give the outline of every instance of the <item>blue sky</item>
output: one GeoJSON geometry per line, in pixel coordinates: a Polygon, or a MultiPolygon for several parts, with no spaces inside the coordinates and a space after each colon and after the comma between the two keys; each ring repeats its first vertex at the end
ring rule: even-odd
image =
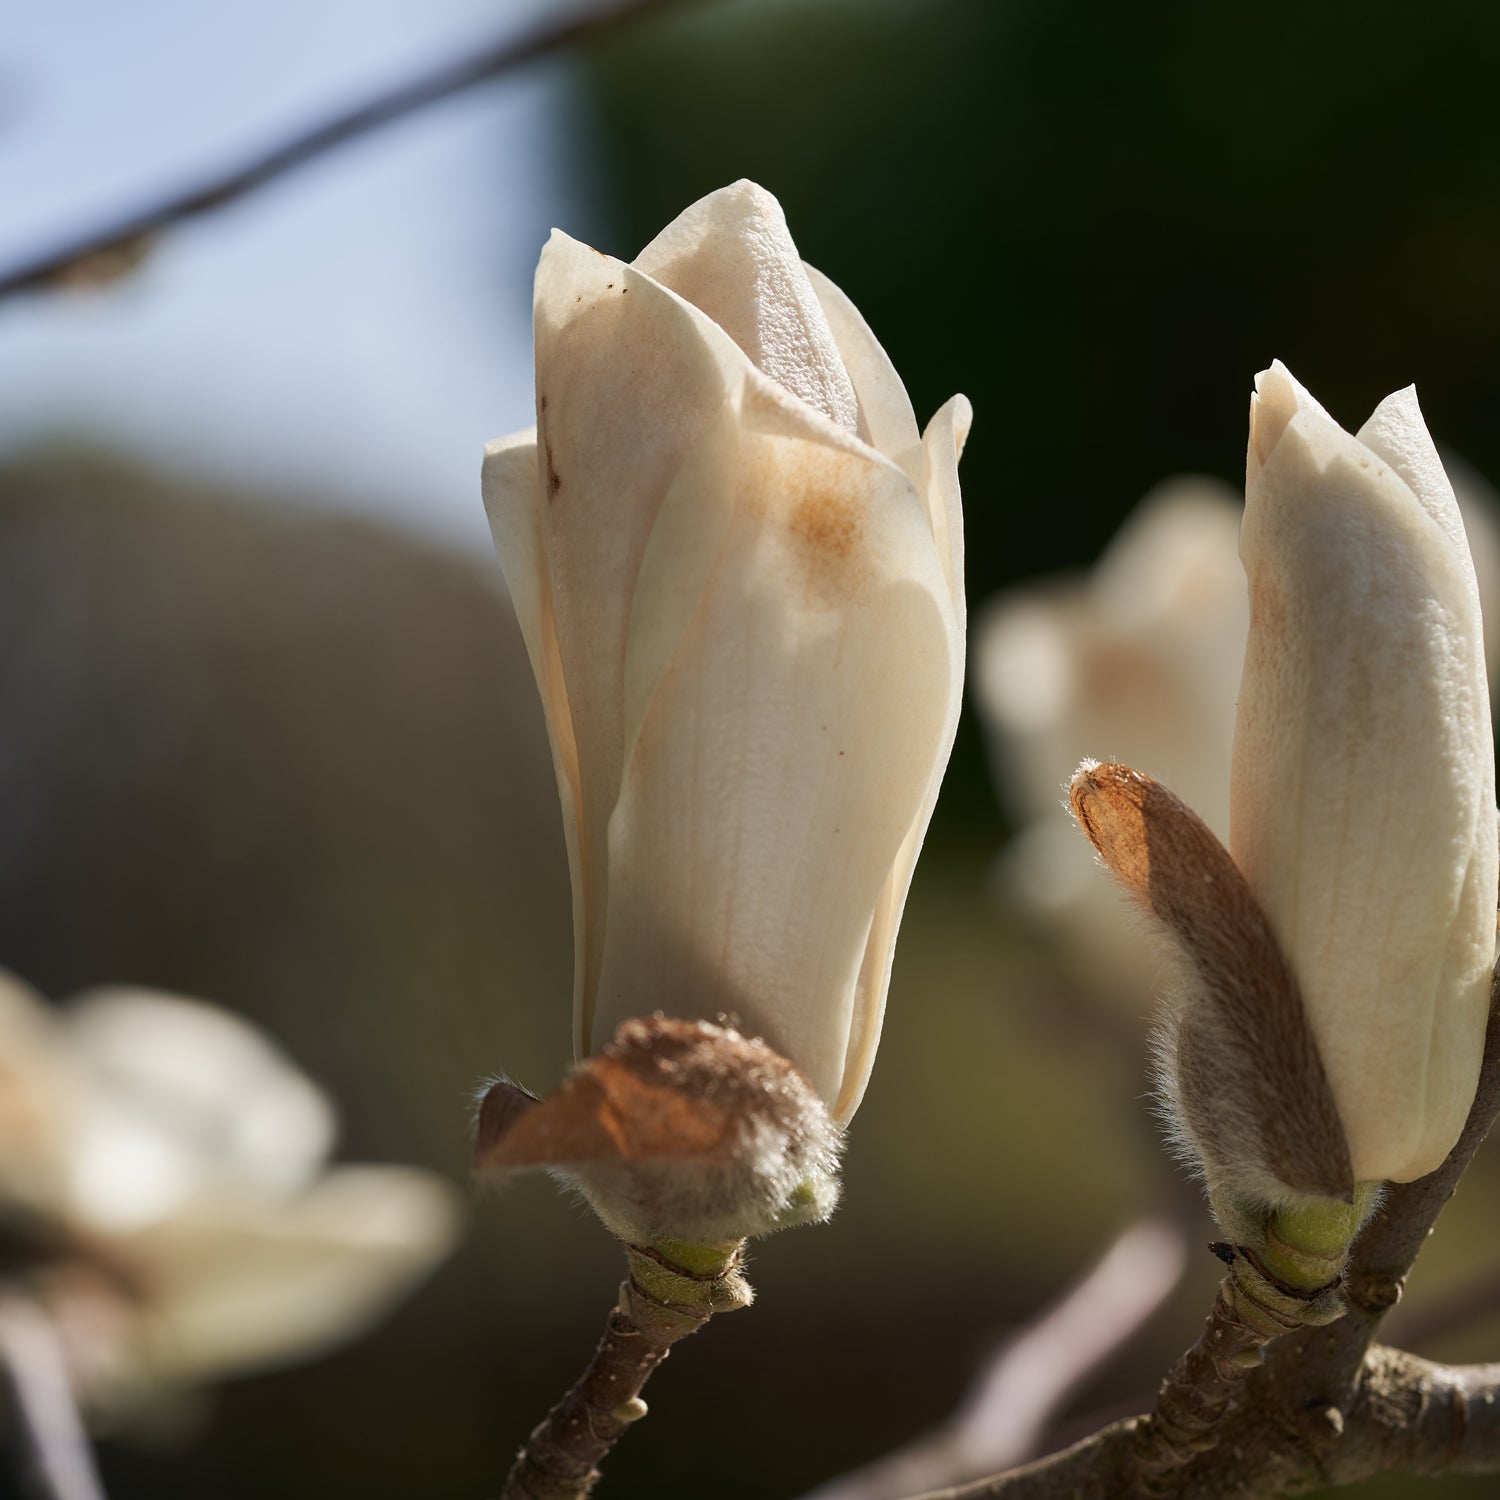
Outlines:
{"type": "MultiPolygon", "coordinates": [[[[488,545],[477,489],[481,443],[531,422],[530,274],[549,226],[573,221],[557,128],[565,104],[563,67],[548,61],[379,133],[230,208],[173,233],[137,276],[99,295],[27,297],[0,303],[0,459],[49,433],[117,444],[178,472],[206,475],[365,513],[458,545],[488,545]]],[[[560,7],[545,0],[259,0],[253,7],[181,0],[49,0],[49,4],[9,7],[0,31],[0,266],[188,182],[344,102],[560,7]]]]}

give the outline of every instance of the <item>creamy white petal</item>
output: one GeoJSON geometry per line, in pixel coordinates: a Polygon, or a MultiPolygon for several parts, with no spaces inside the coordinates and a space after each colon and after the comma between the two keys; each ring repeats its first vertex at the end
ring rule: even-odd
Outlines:
{"type": "Polygon", "coordinates": [[[1290,420],[1300,411],[1318,419],[1336,429],[1337,425],[1310,393],[1297,381],[1281,361],[1275,360],[1267,370],[1257,374],[1251,400],[1250,435],[1247,446],[1247,489],[1258,476],[1260,469],[1290,420]]]}
{"type": "Polygon", "coordinates": [[[574,1030],[581,1055],[589,1033],[605,916],[605,839],[619,785],[623,751],[622,703],[625,634],[637,571],[659,506],[685,457],[750,366],[744,354],[701,313],[623,263],[555,232],[542,256],[535,283],[540,491],[537,522],[561,676],[570,706],[577,778],[572,864],[581,915],[574,1030]]]}
{"type": "Polygon", "coordinates": [[[859,405],[835,337],[790,235],[782,210],[775,197],[754,183],[742,179],[695,202],[659,234],[634,261],[636,268],[699,308],[734,340],[760,371],[849,432],[857,431],[859,405]]]}
{"type": "MultiPolygon", "coordinates": [[[[1475,857],[1468,863],[1444,962],[1437,979],[1438,1000],[1429,1041],[1428,1092],[1447,1106],[1429,1110],[1425,1144],[1416,1156],[1435,1165],[1448,1150],[1467,1114],[1454,1101],[1466,1097],[1467,1079],[1476,1075],[1488,1015],[1489,971],[1493,964],[1493,920],[1497,880],[1494,766],[1486,655],[1479,653],[1467,661],[1467,680],[1454,699],[1468,708],[1470,762],[1452,767],[1463,779],[1466,768],[1478,783],[1472,790],[1475,820],[1471,836],[1475,857]],[[1445,1005],[1442,996],[1462,996],[1468,990],[1467,1014],[1460,999],[1445,1005]]],[[[1485,641],[1478,581],[1465,519],[1421,413],[1415,386],[1386,396],[1357,435],[1361,442],[1395,469],[1442,534],[1451,564],[1455,594],[1450,601],[1468,642],[1485,641]]]]}
{"type": "MultiPolygon", "coordinates": [[[[721,428],[696,484],[729,495],[727,525],[709,579],[643,709],[610,833],[609,911],[595,1040],[625,1018],[659,1009],[687,1018],[730,1014],[796,1064],[831,1105],[841,1098],[856,996],[874,915],[925,804],[950,726],[961,637],[931,536],[926,505],[897,469],[857,445],[829,441],[829,428],[799,403],[779,400],[759,382],[746,382],[736,439],[721,428]]],[[[652,655],[651,670],[627,678],[643,687],[656,678],[663,636],[655,609],[644,604],[641,640],[652,655]]],[[[652,541],[668,556],[683,549],[664,535],[652,541]]],[[[684,505],[662,512],[681,531],[684,505]]],[[[883,989],[886,963],[870,987],[883,989]]]]}
{"type": "Polygon", "coordinates": [[[959,679],[947,737],[918,814],[898,850],[894,864],[881,889],[866,939],[853,999],[849,1032],[839,1089],[830,1106],[835,1122],[845,1125],[860,1106],[874,1064],[893,967],[896,940],[917,861],[929,825],[956,729],[961,688],[962,655],[956,654],[959,679]]]}
{"type": "Polygon", "coordinates": [[[1252,623],[1236,727],[1232,798],[1232,848],[1295,968],[1345,1126],[1358,1178],[1407,1180],[1436,1167],[1460,1130],[1477,1078],[1494,944],[1496,866],[1493,761],[1481,636],[1471,564],[1413,443],[1401,403],[1385,409],[1372,431],[1394,460],[1340,430],[1279,366],[1261,378],[1252,410],[1251,475],[1241,548],[1250,584],[1252,623]],[[1394,465],[1398,461],[1425,489],[1420,499],[1394,465]]]}
{"type": "Polygon", "coordinates": [[[964,564],[962,510],[957,466],[964,450],[972,423],[972,406],[964,395],[954,395],[932,418],[923,434],[923,452],[926,459],[926,482],[923,488],[927,502],[930,525],[949,590],[961,620],[964,616],[964,564]]]}
{"type": "Polygon", "coordinates": [[[910,400],[899,374],[856,306],[832,280],[805,262],[804,271],[819,301],[859,405],[858,435],[899,465],[919,487],[925,473],[921,451],[921,436],[910,400]]]}
{"type": "Polygon", "coordinates": [[[536,428],[486,445],[482,477],[483,496],[495,545],[541,696],[561,806],[570,873],[575,947],[574,1016],[582,1013],[585,969],[587,893],[583,881],[580,775],[572,715],[557,636],[550,581],[540,527],[541,490],[536,428]]]}
{"type": "MultiPolygon", "coordinates": [[[[1466,531],[1453,489],[1424,422],[1414,385],[1393,393],[1382,400],[1356,436],[1358,441],[1392,467],[1442,533],[1454,558],[1469,555],[1466,531]]],[[[1473,604],[1478,609],[1477,582],[1473,590],[1473,604]]],[[[1473,579],[1472,559],[1466,572],[1473,579]]]]}
{"type": "Polygon", "coordinates": [[[1496,672],[1500,665],[1500,498],[1490,484],[1464,461],[1449,453],[1445,464],[1452,481],[1475,571],[1484,625],[1486,662],[1493,700],[1496,689],[1496,672]]]}
{"type": "Polygon", "coordinates": [[[402,1167],[347,1166],[334,1169],[307,1190],[278,1204],[228,1203],[212,1213],[186,1214],[128,1240],[127,1249],[148,1272],[155,1294],[140,1331],[140,1352],[155,1377],[171,1381],[199,1381],[305,1359],[356,1337],[385,1314],[452,1247],[460,1224],[460,1198],[450,1185],[431,1174],[402,1167]]]}
{"type": "Polygon", "coordinates": [[[152,992],[120,989],[93,991],[74,1000],[64,1013],[65,1040],[82,1082],[69,1122],[70,1208],[81,1220],[104,1232],[129,1229],[173,1215],[202,1197],[276,1196],[309,1182],[328,1152],[334,1131],[332,1112],[321,1092],[255,1029],[236,1016],[204,1003],[152,992]]]}
{"type": "Polygon", "coordinates": [[[712,586],[740,496],[732,476],[741,456],[742,401],[737,397],[727,401],[680,468],[658,512],[655,526],[644,553],[632,601],[624,685],[624,718],[626,746],[634,745],[658,686],[712,586]]]}
{"type": "Polygon", "coordinates": [[[972,422],[972,409],[966,397],[957,395],[944,405],[928,424],[920,452],[925,473],[928,516],[949,596],[953,648],[949,657],[950,674],[948,708],[940,749],[924,796],[877,902],[856,987],[842,1085],[831,1107],[837,1121],[846,1122],[858,1109],[874,1062],[892,970],[896,938],[918,858],[935,805],[956,734],[962,702],[965,666],[966,610],[963,570],[963,532],[957,465],[972,422]]]}

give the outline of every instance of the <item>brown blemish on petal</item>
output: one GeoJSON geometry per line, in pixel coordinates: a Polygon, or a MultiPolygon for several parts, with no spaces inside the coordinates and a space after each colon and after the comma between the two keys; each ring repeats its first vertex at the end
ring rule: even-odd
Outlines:
{"type": "Polygon", "coordinates": [[[547,494],[549,499],[555,499],[563,483],[555,467],[550,439],[544,436],[543,441],[543,446],[546,462],[546,476],[547,494]]]}
{"type": "Polygon", "coordinates": [[[875,568],[868,528],[872,507],[886,502],[881,473],[864,455],[802,430],[804,406],[795,397],[768,382],[758,382],[745,391],[743,410],[747,456],[755,454],[739,492],[745,509],[771,530],[785,559],[806,581],[805,603],[815,608],[844,607],[870,587],[875,568]],[[760,448],[760,434],[781,434],[760,448]]]}
{"type": "Polygon", "coordinates": [[[860,532],[860,516],[846,495],[814,492],[804,496],[798,503],[791,518],[791,530],[805,543],[826,558],[841,561],[849,557],[857,544],[860,532]]]}
{"type": "Polygon", "coordinates": [[[818,474],[807,488],[791,502],[785,527],[808,571],[809,578],[821,595],[846,598],[860,587],[866,577],[866,563],[863,552],[865,496],[845,487],[829,483],[827,474],[818,474]]]}

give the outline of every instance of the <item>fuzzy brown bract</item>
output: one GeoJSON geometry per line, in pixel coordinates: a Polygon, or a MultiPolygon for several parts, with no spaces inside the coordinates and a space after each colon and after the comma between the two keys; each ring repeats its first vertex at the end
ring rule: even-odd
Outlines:
{"type": "Polygon", "coordinates": [[[1167,1110],[1188,1154],[1202,1163],[1212,1193],[1220,1177],[1272,1204],[1298,1192],[1350,1201],[1354,1185],[1347,1142],[1294,975],[1254,894],[1222,845],[1197,815],[1157,780],[1128,767],[1085,762],[1071,782],[1071,804],[1080,826],[1122,886],[1169,930],[1187,964],[1188,976],[1169,1005],[1158,1042],[1159,1080],[1167,1110]]]}
{"type": "Polygon", "coordinates": [[[581,1189],[610,1227],[631,1244],[649,1244],[669,1240],[719,1245],[790,1224],[825,1218],[835,1205],[838,1131],[821,1099],[799,1071],[769,1047],[724,1025],[654,1016],[625,1021],[602,1051],[584,1059],[553,1093],[533,1104],[506,1079],[492,1086],[481,1106],[474,1168],[484,1177],[544,1166],[581,1189]]]}

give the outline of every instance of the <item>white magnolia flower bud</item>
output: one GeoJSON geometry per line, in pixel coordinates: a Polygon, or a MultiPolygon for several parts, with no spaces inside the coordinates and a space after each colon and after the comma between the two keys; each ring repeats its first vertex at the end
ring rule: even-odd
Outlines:
{"type": "Polygon", "coordinates": [[[1436,1168],[1455,1144],[1475,1096],[1487,1017],[1500,880],[1493,752],[1477,587],[1461,517],[1410,390],[1386,399],[1356,438],[1342,431],[1279,364],[1259,377],[1252,404],[1246,512],[1240,541],[1252,608],[1233,753],[1230,855],[1206,823],[1161,783],[1125,766],[1084,762],[1070,791],[1078,823],[1122,885],[1172,932],[1187,966],[1159,1037],[1160,1081],[1179,1146],[1202,1171],[1222,1222],[1251,1225],[1258,1210],[1333,1198],[1351,1205],[1339,1233],[1351,1232],[1374,1199],[1358,1185],[1412,1180],[1436,1168]]]}
{"type": "Polygon", "coordinates": [[[542,693],[564,809],[575,907],[575,1045],[579,1059],[598,1052],[622,1023],[658,1012],[687,1021],[727,1019],[796,1065],[840,1125],[858,1106],[876,1048],[899,917],[957,724],[964,664],[964,613],[957,459],[971,419],[967,401],[955,396],[920,434],[899,376],[854,307],[829,281],[800,261],[774,197],[743,181],[695,203],[629,265],[554,232],[536,273],[537,428],[489,446],[483,484],[496,542],[542,693]]]}
{"type": "Polygon", "coordinates": [[[1235,735],[1230,849],[1291,962],[1344,1129],[1356,1180],[1411,1180],[1439,1166],[1462,1129],[1477,1083],[1495,954],[1497,887],[1497,824],[1493,748],[1479,599],[1462,520],[1411,388],[1386,398],[1355,437],[1344,432],[1279,363],[1256,378],[1247,464],[1247,508],[1240,546],[1250,585],[1251,625],[1235,735]]]}

